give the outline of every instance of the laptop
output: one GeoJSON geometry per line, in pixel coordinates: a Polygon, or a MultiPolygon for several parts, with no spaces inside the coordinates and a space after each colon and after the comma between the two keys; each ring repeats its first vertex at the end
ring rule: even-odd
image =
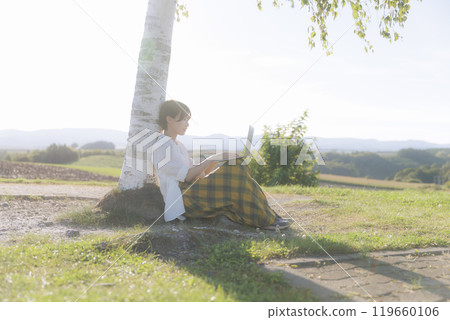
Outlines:
{"type": "Polygon", "coordinates": [[[254,131],[254,127],[250,125],[249,128],[247,139],[245,147],[245,151],[243,156],[236,157],[239,158],[244,158],[250,155],[250,152],[252,144],[254,131]]]}
{"type": "Polygon", "coordinates": [[[254,131],[254,127],[250,125],[249,128],[246,143],[244,147],[245,149],[244,154],[231,159],[220,161],[209,174],[204,177],[206,177],[212,174],[228,161],[233,160],[245,158],[250,155],[250,152],[253,140],[254,131]]]}

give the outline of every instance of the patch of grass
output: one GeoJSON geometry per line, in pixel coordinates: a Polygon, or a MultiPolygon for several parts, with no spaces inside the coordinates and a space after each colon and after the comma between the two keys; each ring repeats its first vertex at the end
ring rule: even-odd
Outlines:
{"type": "Polygon", "coordinates": [[[356,253],[366,254],[371,251],[388,250],[397,250],[437,246],[447,246],[448,242],[438,238],[416,235],[412,235],[408,237],[401,236],[385,235],[374,237],[370,235],[355,233],[346,233],[344,234],[311,235],[314,239],[308,236],[302,237],[290,237],[286,238],[274,237],[270,237],[263,240],[253,240],[248,242],[249,250],[253,257],[263,260],[278,258],[291,258],[308,255],[326,255],[322,248],[331,255],[335,254],[356,253]]]}
{"type": "Polygon", "coordinates": [[[319,174],[319,181],[339,184],[351,186],[366,187],[371,188],[394,189],[404,189],[408,188],[417,189],[426,189],[439,190],[443,189],[441,186],[433,184],[427,183],[412,183],[395,181],[374,179],[358,177],[354,177],[344,176],[329,174],[319,174]]]}
{"type": "Polygon", "coordinates": [[[87,171],[93,173],[102,175],[111,176],[119,178],[120,176],[124,158],[122,155],[91,155],[93,156],[83,157],[73,163],[65,165],[61,164],[44,164],[49,165],[69,168],[87,171]]]}
{"type": "MultiPolygon", "coordinates": [[[[450,246],[450,193],[442,190],[436,191],[416,189],[394,190],[370,190],[343,188],[285,186],[264,188],[269,192],[308,195],[312,199],[309,203],[294,209],[288,209],[290,214],[297,221],[319,242],[328,239],[333,241],[323,244],[324,248],[332,252],[361,251],[372,251],[386,249],[392,250],[436,246],[450,246]]],[[[298,232],[290,234],[286,233],[283,256],[290,256],[303,253],[301,246],[298,232]]],[[[280,244],[276,243],[262,255],[269,255],[271,251],[276,252],[280,244]]],[[[294,224],[293,229],[300,233],[301,229],[294,224]]]]}
{"type": "Polygon", "coordinates": [[[412,288],[413,290],[417,290],[422,289],[422,285],[421,284],[422,279],[420,276],[416,278],[412,278],[411,281],[412,288]]]}
{"type": "Polygon", "coordinates": [[[349,244],[336,237],[330,236],[318,236],[313,239],[311,237],[304,235],[306,236],[284,238],[277,236],[269,236],[262,240],[253,240],[246,242],[253,257],[263,260],[277,258],[290,258],[301,255],[306,255],[311,254],[320,255],[324,254],[323,250],[319,247],[321,246],[330,253],[346,253],[357,252],[358,249],[353,247],[349,244]]]}
{"type": "Polygon", "coordinates": [[[212,283],[221,288],[228,293],[232,293],[234,299],[238,301],[314,301],[315,299],[308,290],[302,290],[287,285],[281,273],[268,273],[264,271],[256,264],[258,260],[252,253],[248,243],[236,241],[227,241],[227,242],[215,245],[211,247],[205,247],[203,253],[206,258],[197,260],[190,269],[196,274],[208,279],[208,282],[212,283]]]}
{"type": "Polygon", "coordinates": [[[17,179],[7,178],[0,178],[0,183],[12,183],[35,184],[46,184],[57,185],[61,184],[70,185],[77,185],[100,186],[117,186],[118,182],[114,181],[96,181],[92,180],[86,181],[62,180],[48,179],[27,179],[21,178],[17,179]]]}
{"type": "Polygon", "coordinates": [[[92,156],[82,157],[77,161],[71,164],[72,165],[78,167],[93,167],[114,168],[121,169],[123,164],[124,159],[124,155],[90,155],[92,156]]]}
{"type": "Polygon", "coordinates": [[[344,185],[377,189],[377,188],[398,190],[405,189],[423,189],[438,190],[442,190],[445,188],[436,184],[428,183],[413,183],[385,180],[356,177],[343,176],[330,174],[319,174],[319,181],[321,182],[344,185]]]}
{"type": "Polygon", "coordinates": [[[106,213],[93,213],[93,206],[87,206],[80,209],[73,210],[65,212],[61,214],[56,217],[56,221],[61,221],[69,219],[72,223],[78,226],[83,227],[99,227],[105,224],[104,221],[106,218],[106,213]]]}
{"type": "Polygon", "coordinates": [[[100,246],[104,241],[111,242],[111,238],[99,237],[88,237],[74,241],[59,242],[46,237],[30,235],[0,248],[0,273],[4,276],[0,277],[0,295],[3,301],[76,301],[79,297],[79,301],[312,301],[313,297],[306,291],[291,287],[284,281],[279,273],[266,273],[260,269],[245,247],[236,242],[205,249],[206,257],[185,266],[176,264],[172,261],[163,261],[151,253],[138,253],[126,250],[124,244],[105,247],[100,246]],[[83,293],[95,282],[85,295],[83,293]],[[101,276],[109,268],[108,272],[101,276]]]}
{"type": "Polygon", "coordinates": [[[0,201],[11,201],[15,199],[17,197],[13,195],[0,195],[0,201]]]}
{"type": "Polygon", "coordinates": [[[121,168],[99,167],[101,166],[91,166],[77,165],[72,164],[68,165],[56,165],[59,166],[68,168],[81,170],[93,173],[102,175],[115,177],[119,178],[121,173],[121,168]]]}
{"type": "Polygon", "coordinates": [[[97,211],[92,207],[88,206],[83,208],[65,212],[59,215],[56,219],[58,221],[62,221],[68,219],[70,220],[72,224],[82,227],[133,227],[137,225],[142,225],[146,223],[145,219],[132,210],[117,211],[105,212],[97,211]]]}

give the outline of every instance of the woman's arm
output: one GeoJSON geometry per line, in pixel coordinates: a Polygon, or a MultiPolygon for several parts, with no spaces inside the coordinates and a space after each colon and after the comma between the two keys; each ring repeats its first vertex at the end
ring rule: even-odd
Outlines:
{"type": "Polygon", "coordinates": [[[238,154],[225,152],[226,153],[220,153],[209,157],[197,166],[190,168],[185,178],[185,182],[191,182],[197,178],[201,178],[210,173],[214,169],[218,162],[235,158],[238,154]]]}
{"type": "Polygon", "coordinates": [[[216,160],[206,159],[200,164],[189,169],[185,179],[185,182],[191,182],[197,178],[197,177],[201,177],[207,174],[206,172],[209,168],[208,174],[217,163],[218,162],[216,160]]]}

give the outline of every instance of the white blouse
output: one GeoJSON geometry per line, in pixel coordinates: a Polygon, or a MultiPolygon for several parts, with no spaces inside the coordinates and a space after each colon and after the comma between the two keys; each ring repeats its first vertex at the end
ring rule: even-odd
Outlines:
{"type": "Polygon", "coordinates": [[[189,169],[194,165],[189,155],[187,150],[182,143],[162,134],[158,139],[159,140],[163,139],[167,141],[153,151],[153,164],[160,183],[160,189],[164,199],[165,205],[164,217],[165,221],[170,221],[178,218],[184,221],[184,217],[181,216],[185,211],[181,190],[179,186],[179,181],[184,182],[189,169]]]}

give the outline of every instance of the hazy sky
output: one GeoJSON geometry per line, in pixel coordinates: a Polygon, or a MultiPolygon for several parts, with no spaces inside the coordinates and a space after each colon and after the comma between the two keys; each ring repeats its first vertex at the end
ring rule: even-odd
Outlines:
{"type": "MultiPolygon", "coordinates": [[[[374,53],[365,54],[363,42],[353,34],[352,21],[350,14],[344,14],[337,22],[330,24],[329,39],[331,43],[337,40],[333,56],[324,56],[319,42],[313,50],[308,49],[306,11],[286,5],[279,9],[273,8],[269,0],[263,1],[263,11],[257,10],[256,0],[185,0],[190,17],[175,24],[168,87],[169,98],[186,102],[194,114],[188,134],[203,135],[218,133],[245,136],[249,124],[254,124],[258,133],[262,132],[263,125],[285,124],[309,109],[307,136],[316,137],[354,137],[384,140],[401,140],[416,139],[439,143],[450,143],[450,23],[446,16],[450,11],[450,2],[445,0],[411,1],[412,9],[402,33],[403,40],[391,44],[379,36],[375,12],[368,36],[375,49],[374,53]]],[[[128,131],[137,66],[126,54],[137,60],[147,5],[147,0],[67,0],[17,1],[1,1],[0,6],[0,56],[1,105],[0,129],[106,128],[128,131]],[[110,38],[75,4],[82,6],[108,34],[110,38]]]]}

